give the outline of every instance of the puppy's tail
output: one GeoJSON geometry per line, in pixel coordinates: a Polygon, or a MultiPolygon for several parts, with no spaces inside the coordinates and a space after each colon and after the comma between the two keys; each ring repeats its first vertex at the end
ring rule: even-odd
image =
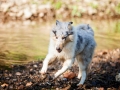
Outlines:
{"type": "Polygon", "coordinates": [[[88,32],[94,36],[94,32],[93,29],[88,25],[90,24],[87,24],[88,28],[87,30],[86,28],[87,32],[88,32]]]}
{"type": "Polygon", "coordinates": [[[84,30],[88,32],[90,34],[94,36],[94,32],[93,29],[88,25],[90,24],[82,24],[78,25],[78,27],[79,30],[84,30]]]}

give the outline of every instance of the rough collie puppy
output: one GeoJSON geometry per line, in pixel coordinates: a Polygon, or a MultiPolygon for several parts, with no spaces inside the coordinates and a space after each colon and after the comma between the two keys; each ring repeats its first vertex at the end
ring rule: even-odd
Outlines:
{"type": "Polygon", "coordinates": [[[43,62],[43,66],[40,72],[43,74],[46,73],[49,61],[51,60],[55,60],[55,59],[64,61],[63,66],[63,67],[54,74],[54,78],[56,78],[62,74],[71,67],[75,60],[77,60],[79,68],[78,78],[81,79],[78,85],[82,84],[84,83],[86,78],[86,74],[87,68],[89,64],[92,59],[92,55],[93,56],[96,44],[95,40],[94,39],[94,33],[91,27],[87,24],[80,24],[77,26],[72,26],[72,23],[74,22],[61,22],[57,20],[56,19],[56,24],[54,28],[53,28],[51,32],[49,48],[48,53],[44,61],[43,62]]]}

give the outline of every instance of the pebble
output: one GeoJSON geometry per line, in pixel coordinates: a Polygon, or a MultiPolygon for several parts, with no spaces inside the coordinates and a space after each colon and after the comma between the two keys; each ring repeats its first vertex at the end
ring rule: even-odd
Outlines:
{"type": "Polygon", "coordinates": [[[18,88],[19,90],[23,90],[24,89],[24,85],[20,85],[18,88]]]}
{"type": "Polygon", "coordinates": [[[14,82],[18,80],[16,79],[12,79],[14,82]]]}
{"type": "Polygon", "coordinates": [[[120,82],[120,72],[117,76],[116,74],[116,81],[120,82]]]}
{"type": "Polygon", "coordinates": [[[62,78],[63,81],[67,81],[67,78],[62,78]]]}
{"type": "Polygon", "coordinates": [[[70,71],[69,72],[65,72],[63,75],[64,79],[65,78],[71,79],[76,77],[76,74],[70,71]]]}
{"type": "Polygon", "coordinates": [[[16,72],[16,74],[14,74],[20,76],[22,74],[20,72],[16,72]]]}
{"type": "MultiPolygon", "coordinates": [[[[13,89],[20,90],[41,90],[41,88],[47,89],[49,89],[47,88],[55,90],[54,89],[58,88],[58,90],[62,90],[62,89],[66,90],[77,90],[77,89],[78,87],[76,85],[78,84],[80,80],[76,78],[77,77],[71,79],[64,77],[64,74],[62,75],[63,77],[58,77],[57,79],[53,80],[53,76],[51,76],[55,74],[54,73],[59,69],[55,67],[57,67],[60,65],[59,62],[55,64],[51,65],[56,70],[50,70],[48,69],[47,73],[43,75],[39,73],[35,73],[42,68],[42,63],[36,62],[32,63],[32,62],[22,66],[26,67],[21,70],[21,66],[15,65],[17,66],[10,68],[12,69],[7,71],[3,70],[0,71],[2,71],[0,74],[0,90],[15,90],[13,89]],[[37,65],[37,67],[35,66],[37,68],[34,68],[34,65],[37,65]],[[32,73],[34,74],[30,74],[30,72],[32,73]],[[23,71],[24,69],[24,73],[23,71]],[[63,88],[61,89],[59,88],[63,88]],[[4,88],[6,89],[3,89],[4,88]]],[[[119,59],[115,59],[117,60],[117,62],[113,62],[112,60],[112,64],[115,64],[111,66],[111,62],[107,60],[106,62],[102,60],[106,57],[105,56],[104,54],[101,58],[101,56],[97,55],[96,59],[97,58],[100,60],[99,63],[92,62],[91,68],[88,73],[87,80],[86,78],[85,85],[87,86],[79,87],[79,88],[83,90],[91,89],[91,90],[95,87],[99,89],[108,88],[109,88],[112,90],[112,88],[116,88],[114,89],[119,90],[120,86],[120,74],[119,65],[120,67],[119,59]],[[100,69],[97,69],[98,68],[100,69]]],[[[67,71],[66,73],[68,77],[71,77],[71,74],[77,74],[78,72],[78,67],[79,66],[76,65],[72,66],[72,70],[67,71]]],[[[109,53],[105,55],[109,55],[110,52],[106,52],[109,53]]],[[[120,55],[119,53],[116,54],[120,55]]],[[[110,58],[111,56],[108,57],[110,58]]]]}
{"type": "Polygon", "coordinates": [[[8,87],[8,84],[5,83],[0,86],[2,87],[5,88],[3,87],[8,87]]]}
{"type": "Polygon", "coordinates": [[[2,21],[7,18],[5,18],[4,17],[8,17],[6,16],[9,15],[13,16],[13,17],[9,17],[10,19],[11,20],[14,16],[15,19],[17,19],[16,16],[18,17],[18,20],[24,20],[22,19],[29,20],[27,19],[31,20],[35,14],[35,19],[36,17],[38,21],[40,17],[42,19],[43,18],[47,19],[55,17],[57,15],[63,14],[61,15],[65,18],[69,17],[74,16],[80,17],[81,15],[84,16],[84,14],[94,16],[92,15],[99,17],[106,17],[120,15],[118,14],[119,6],[119,0],[93,0],[95,1],[87,0],[79,1],[79,0],[66,1],[62,1],[54,4],[49,2],[50,3],[45,3],[45,1],[43,0],[32,0],[34,1],[26,0],[22,0],[25,2],[21,2],[21,0],[19,2],[16,0],[2,0],[1,3],[1,13],[3,13],[3,19],[2,21]],[[60,9],[56,9],[56,7],[57,6],[53,7],[53,5],[57,5],[58,5],[57,8],[59,5],[59,3],[60,5],[60,9]],[[69,7],[72,2],[73,7],[69,7]],[[75,11],[76,13],[73,14],[73,11],[75,11]],[[81,11],[80,12],[76,12],[76,9],[77,11],[81,11]],[[61,3],[63,4],[61,6],[60,2],[61,3]],[[111,4],[108,3],[111,2],[111,4]],[[67,7],[67,12],[66,10],[67,7]],[[118,7],[118,11],[117,9],[118,7]],[[86,2],[87,1],[87,4],[86,2]],[[105,8],[107,9],[104,9],[105,8]]]}
{"type": "Polygon", "coordinates": [[[42,74],[41,76],[41,80],[43,80],[48,76],[46,74],[42,74]]]}
{"type": "Polygon", "coordinates": [[[33,65],[34,69],[35,68],[39,67],[37,65],[33,65]]]}
{"type": "Polygon", "coordinates": [[[51,83],[49,82],[46,83],[49,85],[51,85],[51,83]]]}
{"type": "Polygon", "coordinates": [[[32,82],[29,82],[25,85],[27,86],[31,86],[32,84],[32,82]]]}

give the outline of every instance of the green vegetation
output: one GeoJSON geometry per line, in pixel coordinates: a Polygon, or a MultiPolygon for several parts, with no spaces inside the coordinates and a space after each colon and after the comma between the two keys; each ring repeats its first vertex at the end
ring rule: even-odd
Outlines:
{"type": "Polygon", "coordinates": [[[95,9],[99,8],[98,7],[98,5],[93,3],[90,3],[90,6],[95,9]]]}
{"type": "Polygon", "coordinates": [[[63,2],[59,1],[55,3],[54,2],[53,7],[56,9],[60,9],[62,5],[62,3],[63,2]]]}
{"type": "Polygon", "coordinates": [[[78,6],[74,6],[76,5],[72,6],[72,16],[76,16],[80,17],[81,15],[80,11],[78,10],[78,6]]]}
{"type": "Polygon", "coordinates": [[[116,7],[115,9],[118,14],[120,14],[120,2],[116,7]]]}

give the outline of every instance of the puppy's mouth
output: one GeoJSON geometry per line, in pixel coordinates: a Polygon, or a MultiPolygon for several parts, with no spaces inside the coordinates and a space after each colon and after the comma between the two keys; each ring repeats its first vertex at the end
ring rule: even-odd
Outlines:
{"type": "Polygon", "coordinates": [[[62,50],[60,49],[59,49],[57,50],[59,54],[62,50]]]}

